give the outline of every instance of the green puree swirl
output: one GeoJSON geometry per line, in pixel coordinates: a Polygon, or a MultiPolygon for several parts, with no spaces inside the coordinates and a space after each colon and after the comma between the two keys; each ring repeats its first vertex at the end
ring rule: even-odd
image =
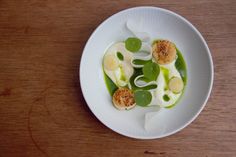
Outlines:
{"type": "MultiPolygon", "coordinates": [[[[179,101],[183,95],[187,82],[187,71],[186,64],[182,55],[180,51],[176,48],[178,58],[177,59],[175,65],[176,68],[179,72],[183,80],[184,84],[184,88],[181,96],[176,103],[168,107],[165,108],[169,108],[167,109],[174,107],[179,101]]],[[[134,68],[134,73],[130,79],[130,84],[133,91],[140,90],[148,90],[153,89],[157,87],[156,85],[151,85],[141,88],[138,87],[134,85],[134,79],[138,76],[143,74],[142,69],[143,68],[134,68]]],[[[104,72],[104,79],[108,90],[111,96],[114,94],[114,93],[118,88],[115,84],[104,72]]],[[[141,65],[142,63],[142,61],[136,61],[139,62],[141,65]]],[[[150,62],[149,60],[148,62],[150,62]]]]}
{"type": "Polygon", "coordinates": [[[106,85],[106,86],[108,90],[110,95],[113,96],[114,93],[118,88],[114,82],[107,76],[105,72],[104,73],[104,78],[106,85]]]}

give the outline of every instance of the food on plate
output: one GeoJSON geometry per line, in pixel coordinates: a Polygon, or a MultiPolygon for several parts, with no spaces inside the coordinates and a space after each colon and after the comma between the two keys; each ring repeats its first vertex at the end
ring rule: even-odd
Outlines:
{"type": "Polygon", "coordinates": [[[182,91],[184,87],[184,85],[182,79],[178,77],[175,77],[171,78],[168,84],[169,89],[173,92],[176,93],[178,93],[182,91]]]}
{"type": "Polygon", "coordinates": [[[122,110],[127,110],[133,108],[135,105],[134,95],[133,91],[127,88],[121,88],[117,89],[113,95],[112,102],[113,100],[113,104],[117,109],[122,110]]]}
{"type": "Polygon", "coordinates": [[[114,70],[118,68],[119,64],[118,59],[113,55],[106,55],[104,58],[104,67],[109,70],[114,70]]]}
{"type": "Polygon", "coordinates": [[[175,45],[171,42],[167,40],[160,40],[153,43],[153,56],[156,61],[160,64],[168,64],[174,61],[176,57],[176,50],[175,45]]]}
{"type": "Polygon", "coordinates": [[[131,76],[133,75],[133,72],[134,70],[130,62],[132,56],[132,52],[128,51],[125,47],[125,43],[123,42],[117,42],[109,47],[105,54],[103,58],[103,67],[104,71],[109,78],[119,87],[123,87],[127,85],[131,76]]]}
{"type": "Polygon", "coordinates": [[[177,48],[174,43],[168,40],[155,40],[151,43],[145,42],[136,37],[128,37],[126,40],[113,43],[106,51],[103,58],[103,66],[105,81],[112,98],[113,105],[120,110],[128,110],[133,108],[136,106],[147,107],[152,106],[156,106],[167,109],[173,107],[183,95],[187,80],[187,72],[184,59],[181,53],[177,48]]]}

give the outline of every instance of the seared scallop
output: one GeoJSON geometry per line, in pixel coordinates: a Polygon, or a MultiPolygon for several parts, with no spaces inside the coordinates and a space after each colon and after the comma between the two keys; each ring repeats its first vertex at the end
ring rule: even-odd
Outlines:
{"type": "Polygon", "coordinates": [[[133,108],[135,105],[134,94],[130,89],[126,88],[121,88],[117,89],[113,95],[113,104],[117,109],[121,110],[125,110],[125,109],[127,110],[133,108]]]}
{"type": "Polygon", "coordinates": [[[158,41],[154,43],[152,48],[153,50],[153,56],[156,61],[160,64],[168,64],[175,60],[176,56],[176,50],[175,45],[171,42],[167,40],[161,40],[159,41],[158,41]]]}

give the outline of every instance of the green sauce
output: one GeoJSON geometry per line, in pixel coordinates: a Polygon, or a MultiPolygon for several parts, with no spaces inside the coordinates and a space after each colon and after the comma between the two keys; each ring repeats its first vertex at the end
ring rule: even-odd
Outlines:
{"type": "MultiPolygon", "coordinates": [[[[130,79],[130,83],[132,90],[136,91],[137,90],[148,90],[152,89],[157,88],[157,85],[149,85],[145,87],[141,87],[141,88],[136,86],[134,83],[134,80],[137,76],[142,75],[143,75],[142,69],[138,68],[134,68],[134,73],[131,77],[130,79]]],[[[144,81],[147,82],[145,81],[149,81],[144,78],[143,82],[144,81]]]]}
{"type": "Polygon", "coordinates": [[[165,101],[169,101],[170,100],[169,96],[165,94],[163,97],[163,98],[165,101]]]}
{"type": "Polygon", "coordinates": [[[121,75],[120,80],[125,81],[126,81],[126,78],[124,73],[124,69],[121,67],[120,66],[121,71],[121,75]]]}
{"type": "Polygon", "coordinates": [[[166,84],[164,88],[165,91],[168,90],[168,86],[169,74],[169,70],[163,67],[161,67],[161,71],[163,72],[164,80],[165,80],[165,84],[166,84]]]}
{"type": "Polygon", "coordinates": [[[135,61],[134,59],[132,63],[136,65],[143,65],[147,63],[151,62],[151,60],[147,60],[135,59],[135,61]]]}
{"type": "Polygon", "coordinates": [[[142,77],[137,80],[143,81],[147,83],[149,82],[149,79],[145,78],[146,77],[142,77]]]}
{"type": "Polygon", "coordinates": [[[185,86],[187,82],[187,73],[186,64],[182,55],[180,51],[176,48],[178,58],[177,59],[175,65],[176,68],[179,72],[181,76],[185,86]]]}
{"type": "Polygon", "coordinates": [[[114,93],[118,88],[115,84],[105,73],[104,71],[104,77],[107,88],[111,96],[113,96],[114,93]]]}

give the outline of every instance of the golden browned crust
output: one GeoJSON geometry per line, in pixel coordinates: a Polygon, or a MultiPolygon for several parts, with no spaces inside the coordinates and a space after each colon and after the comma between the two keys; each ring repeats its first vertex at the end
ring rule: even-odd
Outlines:
{"type": "Polygon", "coordinates": [[[113,95],[113,103],[116,108],[120,110],[129,109],[133,108],[135,105],[134,94],[130,89],[126,88],[121,88],[117,89],[113,95]]]}
{"type": "Polygon", "coordinates": [[[171,63],[174,59],[175,61],[176,55],[176,50],[175,45],[171,42],[167,40],[160,40],[153,44],[153,56],[155,59],[157,63],[162,64],[167,64],[171,63]]]}

